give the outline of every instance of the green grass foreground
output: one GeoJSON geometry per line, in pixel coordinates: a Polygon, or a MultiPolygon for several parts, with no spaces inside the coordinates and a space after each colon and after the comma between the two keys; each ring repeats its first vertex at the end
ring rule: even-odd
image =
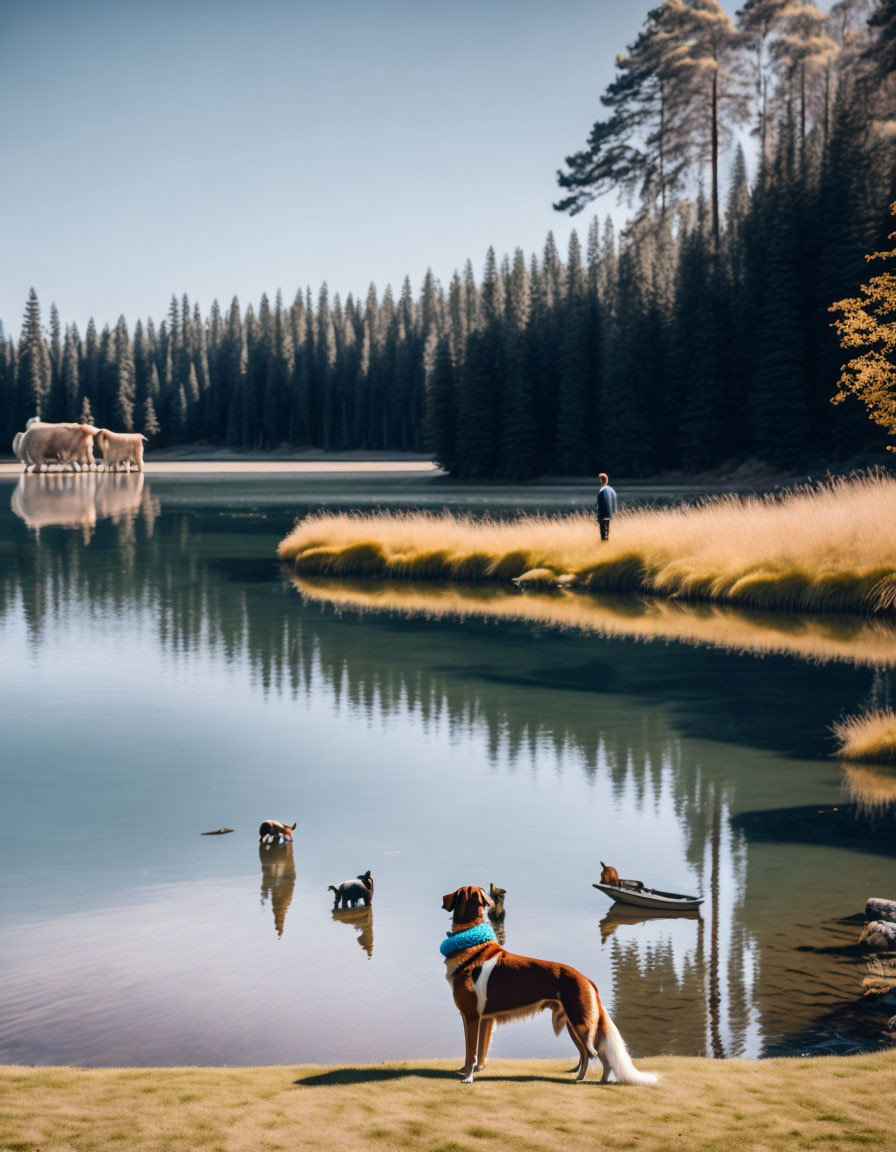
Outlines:
{"type": "Polygon", "coordinates": [[[896,608],[896,479],[876,472],[766,497],[715,496],[695,506],[641,509],[621,513],[613,522],[611,540],[602,545],[593,517],[586,511],[570,516],[525,516],[505,521],[420,512],[385,514],[314,514],[300,521],[279,546],[278,553],[299,575],[423,581],[520,583],[523,587],[568,586],[594,592],[633,592],[698,601],[725,602],[751,608],[815,612],[890,613],[896,608]]]}
{"type": "Polygon", "coordinates": [[[413,1149],[423,1152],[474,1152],[485,1149],[537,1150],[636,1149],[640,1152],[725,1150],[896,1148],[896,1056],[888,1053],[842,1058],[711,1061],[706,1059],[668,1057],[638,1062],[663,1076],[659,1084],[648,1088],[601,1086],[596,1077],[576,1086],[564,1072],[571,1061],[497,1061],[470,1086],[462,1085],[453,1071],[456,1061],[417,1062],[350,1068],[295,1067],[78,1070],[63,1068],[5,1068],[0,1071],[0,1147],[11,1152],[114,1149],[131,1152],[298,1150],[413,1149]]]}

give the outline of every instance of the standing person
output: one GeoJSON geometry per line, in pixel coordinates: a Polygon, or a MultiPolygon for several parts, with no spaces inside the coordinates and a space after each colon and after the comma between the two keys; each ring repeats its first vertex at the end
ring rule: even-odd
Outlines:
{"type": "Polygon", "coordinates": [[[596,511],[600,527],[601,541],[608,541],[609,537],[610,520],[617,510],[617,495],[614,489],[609,485],[607,473],[600,473],[599,478],[601,486],[596,496],[596,511]]]}

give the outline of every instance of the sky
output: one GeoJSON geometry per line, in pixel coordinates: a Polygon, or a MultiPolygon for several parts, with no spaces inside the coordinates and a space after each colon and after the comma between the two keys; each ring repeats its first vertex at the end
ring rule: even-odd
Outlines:
{"type": "MultiPolygon", "coordinates": [[[[332,0],[322,3],[281,0],[0,0],[0,106],[3,110],[3,176],[0,180],[0,317],[7,335],[18,337],[29,288],[36,288],[45,324],[54,301],[62,323],[113,325],[118,317],[163,319],[172,295],[188,294],[206,314],[213,299],[256,304],[263,292],[291,300],[299,288],[365,295],[370,282],[398,290],[408,274],[416,292],[428,267],[445,285],[469,257],[479,277],[489,245],[499,254],[540,251],[551,228],[563,252],[574,225],[584,235],[593,212],[572,219],[551,209],[559,194],[554,174],[566,155],[583,147],[619,51],[634,39],[653,0],[332,0]]],[[[598,204],[601,216],[615,205],[611,198],[598,204]]]]}

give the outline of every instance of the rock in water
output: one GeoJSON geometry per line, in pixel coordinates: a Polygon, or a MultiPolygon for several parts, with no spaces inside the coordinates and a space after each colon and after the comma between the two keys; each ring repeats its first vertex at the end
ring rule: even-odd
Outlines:
{"type": "Polygon", "coordinates": [[[896,901],[882,898],[869,898],[866,903],[865,914],[866,921],[882,921],[896,923],[896,901]]]}
{"type": "Polygon", "coordinates": [[[859,946],[869,952],[885,952],[896,951],[896,923],[879,920],[874,920],[865,925],[859,938],[859,946]]]}
{"type": "Polygon", "coordinates": [[[221,835],[233,832],[234,830],[230,828],[223,827],[213,831],[208,832],[204,832],[200,835],[207,836],[221,835]]]}

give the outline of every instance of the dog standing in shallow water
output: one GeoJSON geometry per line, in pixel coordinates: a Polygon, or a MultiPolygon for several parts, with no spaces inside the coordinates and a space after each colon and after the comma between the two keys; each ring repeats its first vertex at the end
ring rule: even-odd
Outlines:
{"type": "Polygon", "coordinates": [[[296,827],[296,823],[290,825],[274,820],[266,820],[261,823],[259,830],[259,843],[279,843],[282,837],[283,843],[292,843],[293,839],[292,834],[296,827]]]}
{"type": "Polygon", "coordinates": [[[334,892],[334,910],[340,906],[340,900],[343,910],[349,906],[355,907],[358,901],[362,901],[365,907],[371,904],[373,892],[373,882],[370,870],[353,880],[344,882],[338,886],[329,885],[327,889],[334,892]]]}
{"type": "Polygon", "coordinates": [[[568,965],[516,955],[502,949],[483,917],[483,910],[493,902],[479,886],[464,886],[444,896],[442,908],[453,913],[452,928],[441,948],[456,1004],[463,1018],[466,1045],[465,1060],[461,1073],[464,1083],[473,1083],[473,1072],[484,1069],[494,1025],[551,1008],[555,1033],[566,1027],[581,1057],[575,1074],[578,1082],[584,1080],[590,1058],[599,1057],[603,1068],[602,1082],[607,1082],[611,1070],[620,1084],[648,1084],[658,1080],[654,1074],[639,1071],[634,1065],[622,1038],[604,1007],[593,982],[568,965]]]}

